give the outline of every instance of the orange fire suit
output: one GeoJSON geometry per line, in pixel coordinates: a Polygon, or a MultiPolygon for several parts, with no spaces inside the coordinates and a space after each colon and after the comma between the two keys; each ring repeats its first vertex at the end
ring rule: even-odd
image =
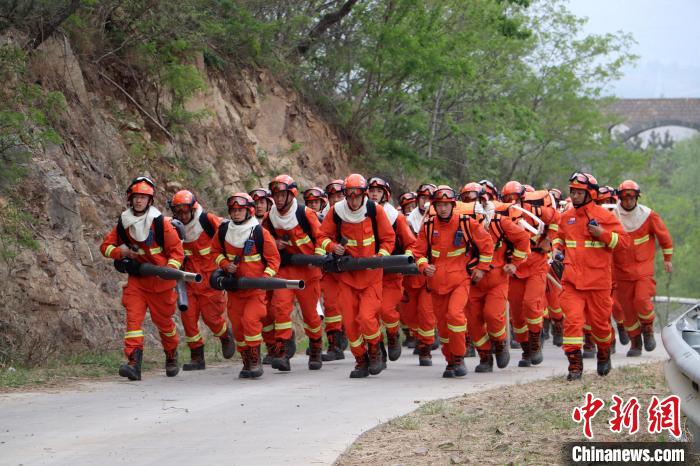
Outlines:
{"type": "MultiPolygon", "coordinates": [[[[238,352],[242,352],[249,347],[259,346],[263,340],[262,334],[263,323],[267,310],[267,294],[265,290],[255,289],[246,289],[226,292],[228,296],[227,311],[232,326],[238,352]]],[[[212,250],[211,254],[215,257],[216,264],[224,270],[232,262],[237,263],[236,277],[274,277],[278,272],[281,259],[274,240],[269,232],[263,228],[263,251],[258,251],[256,245],[245,255],[243,247],[235,247],[226,240],[223,249],[220,241],[216,237],[211,244],[212,250]]]]}
{"type": "MultiPolygon", "coordinates": [[[[352,353],[356,359],[362,358],[367,351],[366,344],[378,345],[381,337],[380,317],[382,298],[382,269],[370,270],[344,272],[336,274],[338,282],[338,294],[343,323],[352,353]]],[[[376,222],[378,239],[374,235],[371,218],[366,217],[359,223],[340,222],[340,235],[348,240],[345,254],[354,257],[389,256],[393,250],[395,241],[395,234],[389,221],[381,206],[376,204],[376,222]]],[[[332,206],[324,219],[319,232],[317,254],[331,252],[339,241],[334,215],[335,206],[332,206]]]]}
{"type": "MultiPolygon", "coordinates": [[[[538,332],[542,330],[544,310],[546,306],[546,275],[549,270],[548,257],[549,247],[545,245],[547,239],[551,240],[556,239],[560,217],[558,210],[548,206],[533,207],[526,202],[521,206],[536,215],[547,225],[544,234],[531,237],[531,253],[528,257],[517,269],[514,276],[510,281],[508,296],[510,315],[516,342],[525,342],[529,340],[528,332],[538,332]]],[[[521,217],[532,224],[528,216],[524,215],[521,217]]]]}
{"type": "Polygon", "coordinates": [[[471,287],[466,309],[469,334],[474,345],[478,350],[487,351],[490,347],[489,341],[503,341],[507,338],[505,314],[509,283],[509,275],[503,271],[503,267],[508,263],[518,266],[525,260],[530,253],[530,237],[529,233],[506,216],[496,213],[489,225],[489,232],[494,243],[494,252],[491,264],[491,271],[478,283],[471,287]]]}
{"type": "Polygon", "coordinates": [[[673,245],[671,237],[663,221],[656,212],[652,211],[644,222],[637,230],[627,232],[630,241],[624,254],[615,255],[614,270],[616,285],[615,294],[623,310],[625,328],[631,338],[641,334],[641,325],[653,324],[655,317],[652,299],[656,293],[656,283],[654,279],[654,267],[655,245],[657,240],[661,248],[664,261],[671,261],[673,253],[673,245]]]}
{"type": "MultiPolygon", "coordinates": [[[[203,281],[199,283],[187,282],[188,310],[181,313],[181,317],[187,342],[190,349],[195,349],[205,344],[198,325],[200,316],[215,336],[220,337],[226,333],[227,325],[224,315],[226,308],[226,296],[224,291],[212,289],[209,284],[210,274],[217,269],[215,258],[211,252],[212,239],[203,231],[195,241],[183,242],[185,261],[183,269],[189,272],[202,274],[203,281]]],[[[222,219],[212,213],[202,212],[201,215],[207,215],[210,224],[214,227],[214,231],[217,232],[222,219]]],[[[199,222],[199,218],[193,218],[191,222],[199,222]]]]}
{"type": "MultiPolygon", "coordinates": [[[[404,276],[400,274],[383,274],[383,288],[381,314],[381,318],[387,334],[395,334],[399,333],[401,316],[398,307],[403,297],[404,290],[403,285],[404,276]]],[[[398,215],[392,226],[396,235],[396,241],[393,254],[402,254],[414,244],[415,238],[404,215],[398,215]]]]}
{"type": "Polygon", "coordinates": [[[464,310],[468,299],[470,280],[466,265],[478,254],[478,263],[477,268],[488,272],[493,258],[494,244],[490,235],[478,221],[468,216],[452,215],[449,219],[444,221],[436,217],[426,220],[415,244],[409,251],[413,254],[420,271],[424,272],[429,263],[436,267],[435,274],[427,279],[427,285],[430,290],[440,338],[442,351],[449,364],[453,355],[464,355],[466,350],[466,334],[467,322],[464,310]]]}
{"type": "MultiPolygon", "coordinates": [[[[308,337],[315,340],[322,338],[322,322],[317,310],[317,306],[321,293],[321,270],[315,267],[286,265],[281,265],[279,272],[279,278],[295,280],[304,280],[305,288],[300,290],[286,289],[277,289],[273,291],[271,307],[275,317],[275,340],[288,340],[292,338],[292,315],[295,297],[299,304],[303,319],[305,332],[308,337]]],[[[281,254],[298,254],[313,255],[315,251],[314,241],[318,237],[320,225],[317,215],[312,209],[304,207],[304,212],[311,230],[311,236],[298,224],[289,230],[274,228],[268,216],[262,225],[269,230],[274,238],[287,242],[281,254]]]]}
{"type": "MultiPolygon", "coordinates": [[[[147,310],[150,310],[151,318],[154,324],[158,328],[163,349],[169,351],[176,349],[179,341],[173,317],[176,311],[176,302],[175,281],[162,279],[155,276],[139,276],[129,275],[127,283],[123,289],[122,303],[126,310],[126,331],[124,335],[124,352],[127,359],[135,349],[144,349],[144,331],[142,326],[147,310]]],[[[184,260],[184,253],[180,238],[167,217],[163,222],[164,244],[160,247],[152,238],[156,237],[154,223],[150,227],[152,233],[146,241],[140,242],[134,241],[127,228],[126,234],[131,244],[137,247],[138,256],[135,260],[141,263],[149,263],[159,266],[180,269],[184,260]]],[[[103,240],[100,249],[105,257],[118,260],[123,258],[119,246],[125,243],[118,236],[115,226],[103,240]]]]}
{"type": "Polygon", "coordinates": [[[579,350],[583,343],[584,324],[590,325],[592,338],[599,348],[606,348],[610,346],[613,339],[610,320],[612,311],[611,289],[612,285],[612,254],[616,247],[626,247],[627,238],[617,217],[610,211],[589,201],[586,205],[563,212],[559,225],[559,233],[553,245],[565,254],[562,283],[563,289],[560,299],[564,314],[563,351],[568,352],[579,350]],[[592,237],[588,230],[589,220],[595,220],[604,231],[598,238],[592,237]]]}

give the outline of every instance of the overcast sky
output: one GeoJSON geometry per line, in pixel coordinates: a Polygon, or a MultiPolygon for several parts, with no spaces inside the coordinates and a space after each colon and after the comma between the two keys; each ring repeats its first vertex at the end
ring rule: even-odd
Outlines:
{"type": "Polygon", "coordinates": [[[625,69],[625,76],[611,88],[611,93],[619,97],[633,98],[654,97],[700,97],[700,0],[569,0],[569,9],[578,16],[584,16],[590,18],[586,27],[586,33],[600,33],[622,31],[632,33],[637,43],[631,51],[639,57],[636,66],[625,69]]]}

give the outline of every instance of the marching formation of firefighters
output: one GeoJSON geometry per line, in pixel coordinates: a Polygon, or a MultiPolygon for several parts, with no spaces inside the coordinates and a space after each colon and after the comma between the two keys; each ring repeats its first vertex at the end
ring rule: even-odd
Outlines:
{"type": "Polygon", "coordinates": [[[301,312],[303,329],[308,339],[308,369],[320,370],[324,362],[344,359],[347,346],[356,360],[351,379],[376,375],[401,356],[402,342],[417,354],[419,366],[432,366],[431,351],[439,346],[447,363],[442,377],[466,376],[465,357],[479,354],[475,372],[493,372],[494,358],[498,368],[505,368],[510,362],[509,347],[522,349],[519,368],[543,363],[542,340],[551,336],[554,344],[562,347],[569,362],[568,380],[581,379],[584,358],[597,357],[597,374],[608,375],[616,341],[630,345],[629,358],[654,349],[654,261],[656,241],[661,245],[665,271],[671,273],[672,240],[659,215],[638,202],[641,190],[635,181],[625,180],[617,189],[599,185],[591,174],[574,172],[569,181],[570,197],[564,201],[558,189],[540,190],[510,180],[499,192],[491,181],[470,182],[457,191],[446,185],[425,184],[398,198],[399,209],[391,205],[392,191],[387,181],[354,174],[302,192],[303,206],[296,182],[288,175],[277,176],[264,188],[232,195],[226,200],[229,220],[207,212],[190,191],[178,191],[168,203],[173,218],[165,217],[153,204],[157,185],[147,177],[134,178],[127,190],[127,208],[101,245],[101,252],[129,277],[121,298],[127,314],[123,348],[128,361],[119,368],[120,376],[140,381],[144,342],[143,322],[148,309],[160,334],[168,377],[179,373],[177,329],[173,317],[179,307],[191,359],[181,367],[185,371],[205,369],[204,340],[199,328],[199,318],[220,341],[224,358],[232,358],[237,349],[243,362],[240,378],[259,378],[266,364],[279,371],[290,371],[296,345],[292,316],[295,300],[301,312]],[[323,332],[328,342],[323,353],[323,332]],[[615,319],[617,338],[610,320],[615,319]]]}

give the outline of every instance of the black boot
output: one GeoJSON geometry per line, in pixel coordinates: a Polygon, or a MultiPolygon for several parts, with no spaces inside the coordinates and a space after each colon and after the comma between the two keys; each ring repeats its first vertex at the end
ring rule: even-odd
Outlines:
{"type": "Polygon", "coordinates": [[[252,378],[257,378],[263,376],[263,367],[261,361],[260,346],[258,345],[247,349],[248,353],[249,363],[249,376],[252,378]]]}
{"type": "Polygon", "coordinates": [[[653,328],[653,324],[642,324],[642,333],[644,348],[645,351],[650,352],[656,348],[656,344],[655,339],[653,328]]]}
{"type": "Polygon", "coordinates": [[[641,356],[642,350],[642,334],[634,336],[630,336],[630,348],[627,353],[627,357],[636,357],[641,356]]]}
{"type": "MultiPolygon", "coordinates": [[[[347,350],[349,343],[348,339],[344,331],[345,330],[340,330],[337,336],[337,345],[340,350],[341,353],[347,350]]],[[[338,359],[344,359],[344,357],[342,357],[338,359]]]]}
{"type": "Polygon", "coordinates": [[[251,378],[250,369],[250,347],[246,347],[239,351],[241,358],[243,366],[239,374],[239,378],[251,378]]]}
{"type": "Polygon", "coordinates": [[[567,380],[570,381],[580,380],[582,378],[583,364],[583,360],[582,355],[580,350],[574,350],[576,351],[567,352],[566,355],[569,362],[567,380]]]}
{"type": "Polygon", "coordinates": [[[379,347],[381,355],[382,365],[382,369],[387,369],[387,365],[388,355],[386,348],[385,343],[382,338],[379,342],[379,347]]]}
{"type": "Polygon", "coordinates": [[[373,344],[369,343],[368,345],[369,367],[368,366],[369,374],[373,375],[377,375],[382,372],[383,366],[381,352],[379,344],[373,344]]]}
{"type": "Polygon", "coordinates": [[[511,324],[510,326],[510,348],[513,349],[517,349],[521,347],[521,346],[517,341],[515,337],[514,328],[511,324]]]}
{"type": "Polygon", "coordinates": [[[622,345],[627,345],[630,341],[629,335],[628,334],[623,324],[618,323],[617,325],[618,335],[618,339],[622,345]]]}
{"type": "Polygon", "coordinates": [[[169,377],[174,377],[179,373],[178,356],[177,349],[172,350],[165,350],[164,352],[166,357],[165,364],[166,375],[169,377]]]}
{"type": "Polygon", "coordinates": [[[563,319],[558,320],[552,320],[552,340],[554,346],[562,347],[563,343],[563,319]]]}
{"type": "Polygon", "coordinates": [[[464,357],[476,357],[476,350],[471,339],[468,335],[465,335],[466,351],[464,355],[464,357]]]}
{"type": "Polygon", "coordinates": [[[442,375],[443,378],[454,378],[455,376],[453,361],[453,359],[452,355],[448,355],[450,356],[447,356],[447,365],[442,375]]]}
{"type": "Polygon", "coordinates": [[[531,367],[530,352],[530,347],[529,340],[525,342],[520,342],[520,346],[522,350],[522,358],[518,363],[518,367],[531,367]]]}
{"type": "Polygon", "coordinates": [[[426,344],[421,341],[417,341],[417,346],[419,357],[419,366],[432,366],[431,345],[426,344]]]}
{"type": "Polygon", "coordinates": [[[410,349],[412,349],[416,348],[417,340],[414,335],[413,335],[409,329],[406,329],[406,337],[404,342],[406,347],[410,349]]]}
{"type": "Polygon", "coordinates": [[[290,358],[287,355],[287,350],[290,346],[290,345],[288,340],[278,340],[276,345],[275,356],[272,360],[271,364],[272,368],[281,371],[286,372],[291,370],[290,358]]]}
{"type": "Polygon", "coordinates": [[[479,350],[478,353],[479,353],[480,363],[476,366],[475,371],[477,373],[482,373],[493,372],[493,356],[490,351],[479,350]]]}
{"type": "Polygon", "coordinates": [[[436,350],[440,348],[440,342],[439,333],[436,327],[434,335],[434,340],[431,346],[431,350],[436,350]]]}
{"type": "Polygon", "coordinates": [[[610,348],[601,348],[599,345],[597,353],[597,373],[601,376],[605,376],[610,372],[611,368],[610,348]]]}
{"type": "Polygon", "coordinates": [[[543,327],[541,333],[541,341],[545,341],[549,339],[550,337],[550,324],[551,322],[549,318],[544,318],[543,321],[543,327]]]}
{"type": "Polygon", "coordinates": [[[530,357],[530,361],[532,365],[537,365],[541,363],[543,359],[540,337],[541,336],[540,332],[529,332],[529,341],[530,357]]]}
{"type": "Polygon", "coordinates": [[[510,354],[507,346],[505,340],[499,341],[494,341],[494,349],[497,367],[502,369],[508,366],[510,359],[510,354]]]}
{"type": "Polygon", "coordinates": [[[452,355],[452,363],[455,377],[464,377],[467,373],[467,369],[462,355],[452,355]]]}
{"type": "Polygon", "coordinates": [[[193,349],[190,349],[191,359],[189,363],[184,363],[182,367],[183,371],[204,370],[205,368],[204,346],[203,345],[193,349]]]}
{"type": "Polygon", "coordinates": [[[355,356],[356,362],[355,368],[350,372],[350,378],[364,378],[369,376],[369,358],[366,352],[363,356],[355,356]]]}
{"type": "Polygon", "coordinates": [[[271,344],[265,343],[266,349],[266,354],[262,360],[262,364],[267,365],[271,365],[272,361],[276,355],[276,346],[275,344],[271,344]]]}
{"type": "Polygon", "coordinates": [[[583,352],[582,357],[587,359],[590,358],[594,358],[596,354],[596,349],[595,345],[592,340],[592,337],[590,333],[585,333],[584,336],[583,352]]]}
{"type": "MultiPolygon", "coordinates": [[[[225,334],[222,336],[220,338],[222,349],[223,357],[226,359],[231,359],[234,355],[236,350],[235,341],[234,337],[230,328],[228,328],[225,334]]],[[[183,370],[188,370],[183,367],[183,370]]]]}
{"type": "Polygon", "coordinates": [[[285,354],[288,359],[289,359],[293,358],[296,352],[297,347],[296,344],[296,340],[295,333],[296,332],[292,331],[292,335],[290,339],[286,341],[285,354]]]}
{"type": "Polygon", "coordinates": [[[340,331],[331,331],[327,333],[328,348],[326,353],[322,355],[322,361],[329,361],[340,360],[344,359],[344,354],[340,347],[339,343],[340,335],[340,331]]]}
{"type": "Polygon", "coordinates": [[[141,380],[141,370],[143,353],[143,349],[134,349],[129,356],[128,361],[121,365],[118,372],[120,376],[125,377],[132,381],[141,380]]]}
{"type": "Polygon", "coordinates": [[[322,366],[322,338],[316,339],[309,339],[309,346],[310,352],[309,356],[308,365],[309,370],[320,370],[322,366]]]}
{"type": "Polygon", "coordinates": [[[389,360],[394,361],[398,360],[401,354],[400,335],[396,332],[391,333],[387,331],[387,336],[388,356],[389,360]]]}

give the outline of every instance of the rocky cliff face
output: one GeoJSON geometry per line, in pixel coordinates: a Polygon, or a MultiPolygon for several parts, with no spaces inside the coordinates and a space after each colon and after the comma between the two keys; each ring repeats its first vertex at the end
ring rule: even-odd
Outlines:
{"type": "Polygon", "coordinates": [[[145,108],[138,110],[139,97],[148,98],[135,87],[122,84],[119,78],[80,62],[65,39],[51,39],[43,44],[30,65],[31,76],[46,89],[63,91],[68,107],[59,127],[63,145],[46,147],[31,158],[31,174],[24,183],[28,209],[35,222],[30,226],[41,247],[36,251],[25,250],[13,261],[0,269],[0,349],[25,355],[29,362],[38,362],[52,352],[90,348],[120,347],[123,329],[123,310],[120,303],[121,287],[126,281],[97,250],[104,234],[113,226],[125,204],[124,191],[129,180],[139,174],[150,174],[160,186],[155,205],[165,212],[165,199],[180,188],[191,188],[209,210],[224,214],[223,200],[232,193],[263,185],[275,174],[287,172],[297,179],[301,187],[308,187],[348,173],[348,154],[330,126],[304,106],[295,93],[279,85],[269,73],[240,70],[228,73],[210,72],[201,59],[196,65],[206,78],[207,88],[187,101],[186,109],[204,116],[174,132],[158,126],[156,117],[145,108]]]}

